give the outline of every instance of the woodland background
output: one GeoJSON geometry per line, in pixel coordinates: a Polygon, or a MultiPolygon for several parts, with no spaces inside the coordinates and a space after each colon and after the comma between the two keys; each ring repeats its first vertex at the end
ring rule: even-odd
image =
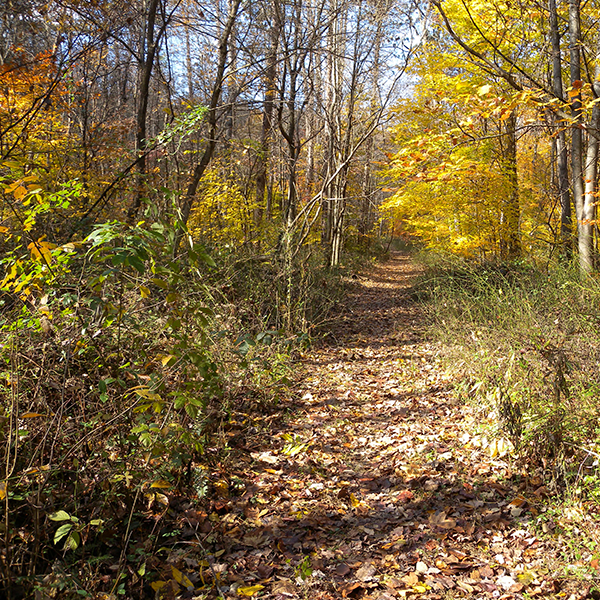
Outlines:
{"type": "MultiPolygon", "coordinates": [[[[4,505],[2,580],[7,595],[17,597],[26,589],[66,589],[67,584],[49,566],[78,551],[96,535],[113,556],[138,501],[164,502],[166,489],[194,489],[199,498],[208,495],[209,457],[223,451],[223,425],[241,405],[271,402],[289,393],[293,359],[336,315],[345,277],[400,239],[461,259],[435,266],[423,293],[432,304],[432,318],[455,344],[471,336],[482,351],[473,382],[489,384],[517,448],[523,431],[521,411],[542,416],[532,456],[540,460],[563,453],[564,431],[577,432],[577,446],[595,440],[597,293],[595,285],[598,236],[596,215],[600,74],[600,8],[595,2],[434,0],[429,4],[398,1],[297,0],[197,2],[193,0],[77,1],[7,0],[0,9],[0,257],[2,440],[4,450],[0,499],[4,505]],[[563,419],[575,415],[560,403],[575,400],[584,413],[581,428],[563,419]],[[551,387],[554,405],[548,412],[539,398],[551,387]],[[513,380],[497,383],[509,361],[513,380]],[[523,351],[538,358],[527,364],[523,351]]],[[[128,590],[122,554],[111,590],[128,590]]]]}

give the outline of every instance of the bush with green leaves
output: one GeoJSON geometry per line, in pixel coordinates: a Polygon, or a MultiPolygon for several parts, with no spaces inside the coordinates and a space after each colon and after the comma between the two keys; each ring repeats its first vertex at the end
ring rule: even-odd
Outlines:
{"type": "MultiPolygon", "coordinates": [[[[114,220],[86,225],[86,236],[60,244],[70,231],[63,217],[82,201],[83,187],[76,182],[48,191],[16,174],[0,183],[14,199],[16,216],[1,233],[2,248],[0,296],[0,389],[3,399],[0,433],[8,448],[0,483],[0,500],[6,501],[4,519],[10,540],[2,568],[4,588],[13,584],[14,578],[40,589],[57,588],[64,598],[79,594],[87,585],[70,578],[74,568],[99,584],[98,571],[127,537],[126,526],[144,532],[144,505],[165,503],[164,489],[197,496],[199,500],[207,494],[206,466],[227,451],[225,438],[217,436],[238,411],[261,410],[285,394],[291,380],[290,351],[309,342],[308,333],[317,321],[326,320],[341,293],[340,277],[316,266],[321,259],[302,249],[287,271],[276,255],[256,258],[226,249],[210,248],[210,255],[168,216],[130,224],[114,220]]],[[[123,569],[113,577],[118,589],[126,589],[123,569]]],[[[131,568],[142,570],[141,556],[131,568]]]]}

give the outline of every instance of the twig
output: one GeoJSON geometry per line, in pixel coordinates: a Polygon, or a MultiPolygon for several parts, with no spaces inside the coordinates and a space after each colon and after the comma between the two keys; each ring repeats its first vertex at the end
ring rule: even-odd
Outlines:
{"type": "Polygon", "coordinates": [[[197,528],[194,528],[188,518],[186,517],[188,524],[193,531],[197,541],[207,561],[210,570],[213,576],[214,581],[220,598],[224,600],[225,596],[222,590],[219,585],[216,571],[214,569],[212,561],[208,553],[203,545],[202,541],[198,535],[197,528]]]}

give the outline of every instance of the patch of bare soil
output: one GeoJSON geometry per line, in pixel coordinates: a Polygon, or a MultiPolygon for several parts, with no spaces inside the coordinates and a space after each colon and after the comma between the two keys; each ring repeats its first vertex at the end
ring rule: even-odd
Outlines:
{"type": "Polygon", "coordinates": [[[591,597],[589,580],[565,577],[560,545],[552,535],[551,519],[544,521],[546,534],[531,524],[542,514],[545,492],[541,480],[518,473],[475,435],[474,410],[455,401],[451,382],[438,365],[438,347],[423,337],[422,316],[410,295],[417,269],[407,256],[395,253],[388,262],[357,278],[338,324],[332,329],[328,344],[308,352],[297,364],[302,374],[297,396],[286,417],[267,417],[256,425],[255,434],[237,443],[239,491],[235,492],[235,474],[226,481],[212,481],[219,497],[205,513],[191,511],[186,518],[190,546],[170,558],[190,580],[189,597],[334,599],[345,598],[388,600],[403,598],[580,598],[591,597]],[[205,592],[197,591],[206,582],[205,592]]]}

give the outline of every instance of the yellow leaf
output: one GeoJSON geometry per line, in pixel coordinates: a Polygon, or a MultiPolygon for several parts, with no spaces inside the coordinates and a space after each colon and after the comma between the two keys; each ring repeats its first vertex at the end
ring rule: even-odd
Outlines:
{"type": "Polygon", "coordinates": [[[155,496],[155,500],[161,504],[168,507],[169,505],[169,500],[167,496],[161,493],[156,493],[155,496]]]}
{"type": "Polygon", "coordinates": [[[192,590],[194,587],[188,577],[176,568],[172,566],[172,574],[175,581],[180,585],[184,587],[188,590],[192,590]]]}
{"type": "Polygon", "coordinates": [[[151,292],[150,291],[146,286],[142,285],[140,285],[139,288],[140,294],[143,299],[148,298],[151,296],[151,292]]]}
{"type": "Polygon", "coordinates": [[[16,200],[21,200],[27,193],[27,189],[24,187],[20,185],[20,186],[16,188],[13,192],[13,194],[16,200]]]}
{"type": "Polygon", "coordinates": [[[170,483],[164,480],[158,480],[154,482],[153,482],[150,487],[153,488],[158,488],[162,489],[171,487],[170,483]]]}
{"type": "Polygon", "coordinates": [[[422,584],[419,584],[412,587],[412,591],[416,593],[424,593],[428,591],[428,589],[431,589],[427,586],[422,584]]]}
{"type": "Polygon", "coordinates": [[[246,587],[240,587],[236,590],[239,595],[251,597],[253,596],[261,590],[264,589],[264,585],[257,584],[257,585],[246,587]]]}
{"type": "Polygon", "coordinates": [[[2,481],[1,483],[0,481],[0,501],[5,499],[7,494],[7,485],[6,481],[2,481]]]}
{"type": "Polygon", "coordinates": [[[220,481],[217,481],[213,484],[216,491],[219,496],[224,498],[228,497],[229,493],[228,483],[227,482],[223,480],[218,480],[220,481]]]}
{"type": "Polygon", "coordinates": [[[172,360],[177,358],[176,356],[172,355],[166,355],[161,358],[161,362],[163,367],[167,366],[172,360]]]}
{"type": "Polygon", "coordinates": [[[39,312],[44,315],[49,319],[53,319],[53,315],[51,311],[46,307],[43,306],[39,308],[39,312]]]}
{"type": "Polygon", "coordinates": [[[478,88],[477,93],[479,96],[483,96],[487,94],[491,91],[491,85],[487,84],[478,88]]]}
{"type": "Polygon", "coordinates": [[[46,415],[38,413],[30,412],[28,412],[24,414],[19,417],[23,419],[29,418],[33,418],[46,416],[46,415]]]}
{"type": "Polygon", "coordinates": [[[532,583],[535,579],[536,577],[535,573],[528,571],[524,571],[524,572],[517,575],[517,579],[520,583],[524,585],[528,585],[532,583]]]}
{"type": "Polygon", "coordinates": [[[157,592],[165,586],[167,585],[167,581],[154,581],[156,582],[151,582],[150,584],[154,591],[157,592]]]}
{"type": "Polygon", "coordinates": [[[36,242],[32,242],[28,245],[33,261],[43,261],[49,264],[52,260],[51,250],[56,247],[56,245],[48,242],[42,241],[42,237],[36,242]]]}
{"type": "Polygon", "coordinates": [[[352,507],[357,508],[355,507],[359,506],[360,502],[352,492],[350,495],[350,502],[352,506],[352,507]]]}

